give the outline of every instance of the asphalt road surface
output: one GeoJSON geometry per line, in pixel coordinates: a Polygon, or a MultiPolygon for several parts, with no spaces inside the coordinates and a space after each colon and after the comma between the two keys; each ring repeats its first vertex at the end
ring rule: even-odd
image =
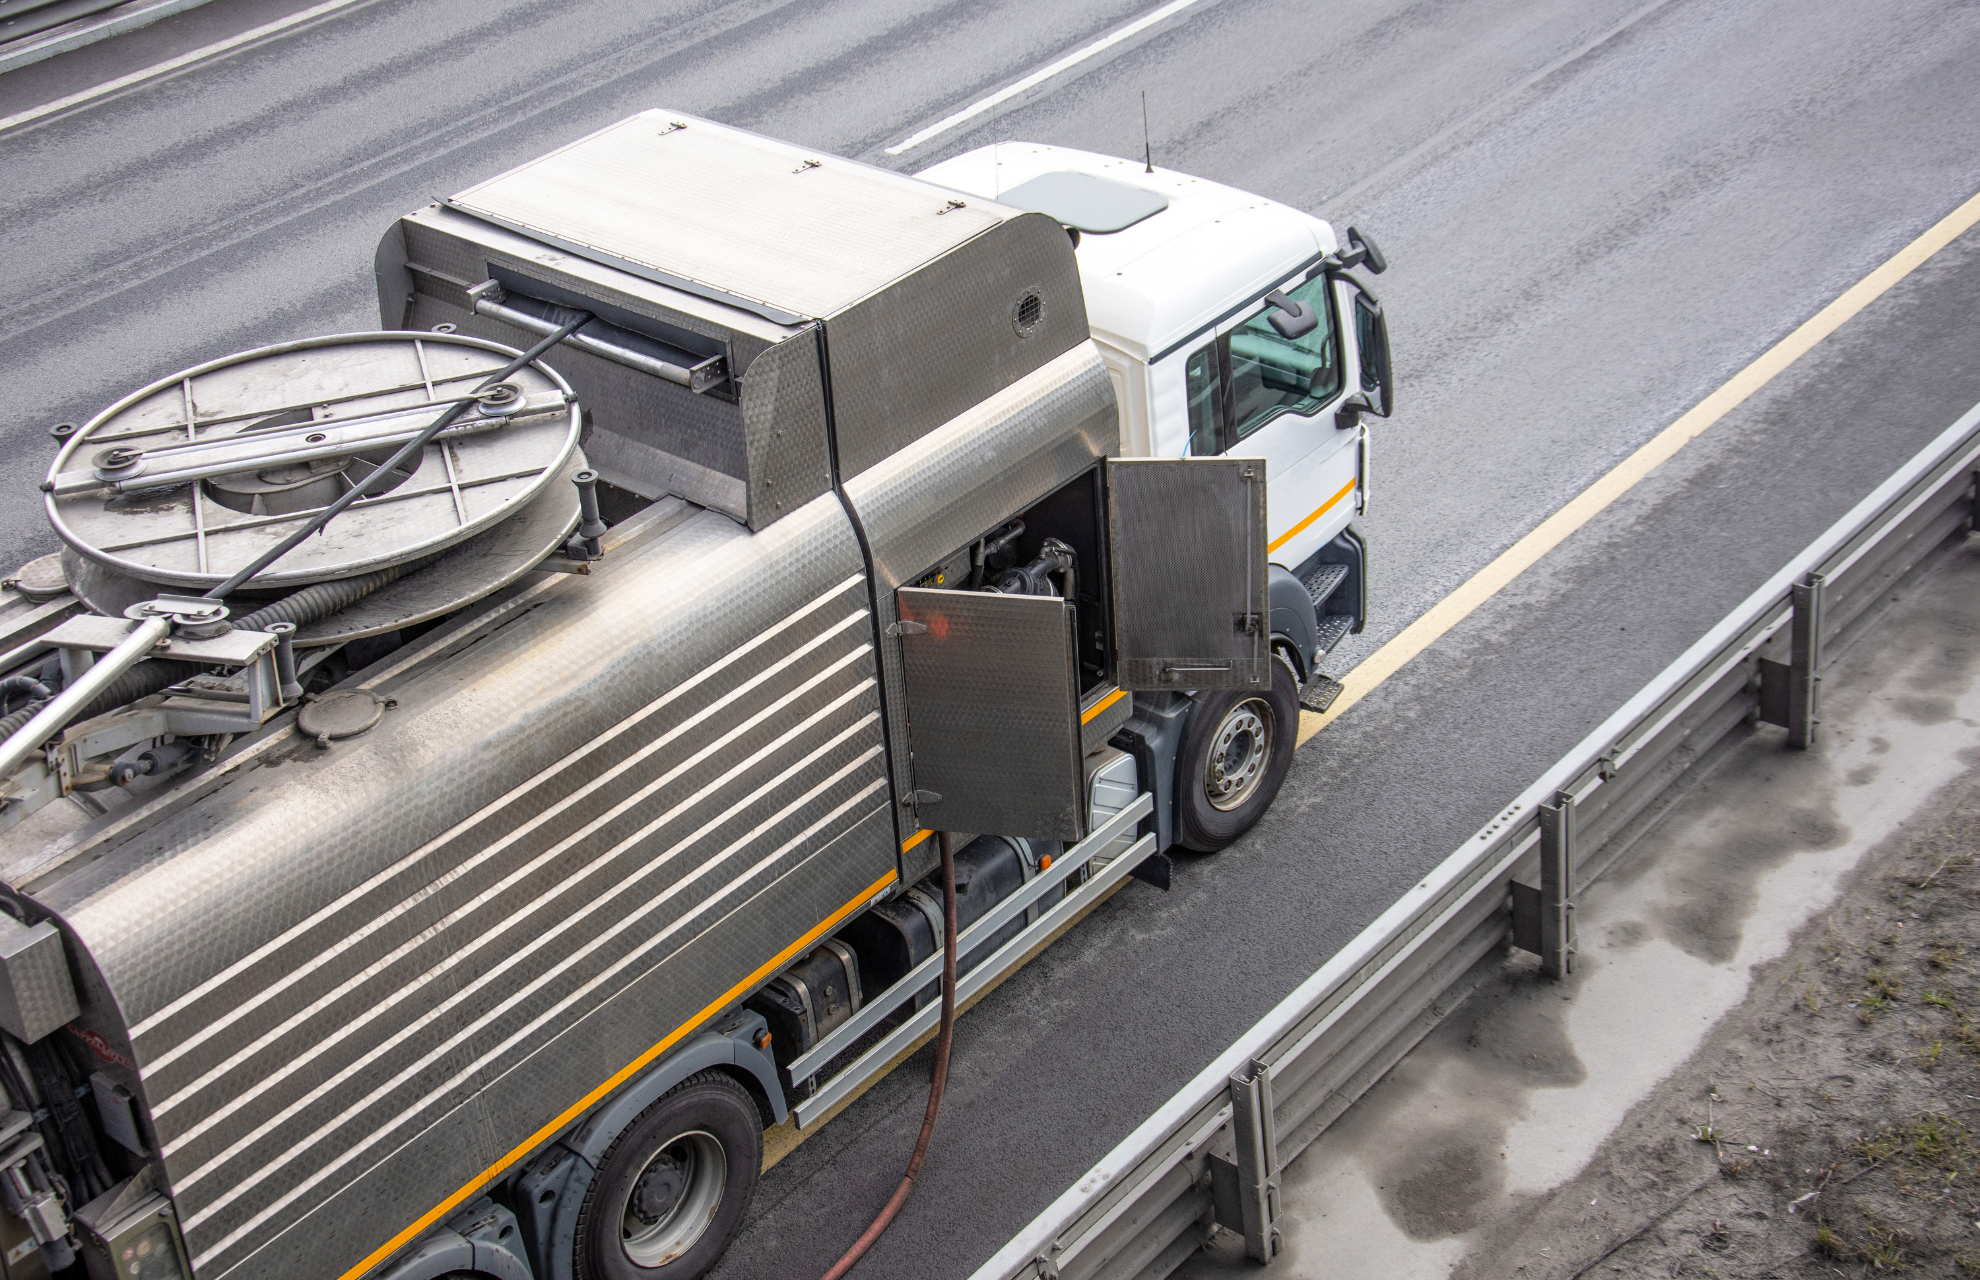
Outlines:
{"type": "MultiPolygon", "coordinates": [[[[55,421],[79,421],[143,382],[207,358],[287,337],[377,326],[369,262],[392,216],[644,107],[664,105],[909,169],[1002,137],[1138,154],[1145,90],[1156,162],[1248,188],[1376,234],[1393,265],[1381,281],[1401,385],[1398,417],[1377,427],[1372,490],[1373,622],[1336,664],[1351,665],[1980,186],[1980,9],[1943,0],[1502,1],[1306,5],[1287,0],[1209,2],[1020,107],[898,158],[881,149],[1147,10],[1146,2],[613,4],[575,0],[371,0],[267,42],[0,134],[1,370],[0,563],[53,549],[33,499],[55,421]]],[[[1700,633],[1980,396],[1980,236],[1969,232],[1618,502],[1301,751],[1279,803],[1256,832],[1219,857],[1179,861],[1172,892],[1132,885],[960,1021],[948,1102],[920,1187],[860,1278],[965,1276],[1244,1029],[1700,633]]],[[[820,1274],[888,1197],[920,1124],[927,1073],[911,1062],[770,1170],[723,1277],[820,1274]]],[[[197,15],[0,78],[0,115],[15,113],[286,11],[281,4],[215,2],[197,15]]]]}

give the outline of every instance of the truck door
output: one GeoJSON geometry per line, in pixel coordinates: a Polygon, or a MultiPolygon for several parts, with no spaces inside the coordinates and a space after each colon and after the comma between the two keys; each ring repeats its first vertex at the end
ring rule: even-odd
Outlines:
{"type": "Polygon", "coordinates": [[[1269,684],[1271,656],[1268,626],[1266,540],[1267,490],[1263,465],[1253,458],[1212,459],[1110,459],[1107,464],[1108,514],[1116,676],[1119,687],[1134,690],[1248,689],[1269,684]]]}
{"type": "MultiPolygon", "coordinates": [[[[913,788],[911,802],[922,827],[1073,841],[1084,836],[1086,808],[1079,728],[1079,687],[1073,611],[1060,596],[903,586],[896,593],[913,788]]],[[[1254,459],[1109,459],[1105,475],[1106,564],[1081,566],[1082,573],[1103,572],[1112,621],[1113,679],[1123,689],[1174,691],[1260,688],[1271,680],[1265,548],[1266,487],[1262,463],[1254,459]]]]}
{"type": "Polygon", "coordinates": [[[1077,684],[1070,609],[1060,597],[903,587],[897,593],[916,811],[923,826],[967,832],[1077,841],[1083,834],[1084,795],[1080,766],[1077,684]]]}
{"type": "Polygon", "coordinates": [[[1193,456],[1240,454],[1265,458],[1271,480],[1270,545],[1272,561],[1293,566],[1325,540],[1320,531],[1334,522],[1323,519],[1345,508],[1353,511],[1358,432],[1336,430],[1330,408],[1347,390],[1337,301],[1328,276],[1320,275],[1284,291],[1292,301],[1309,306],[1318,323],[1308,332],[1288,338],[1272,322],[1279,309],[1264,303],[1188,356],[1185,366],[1193,456]]]}

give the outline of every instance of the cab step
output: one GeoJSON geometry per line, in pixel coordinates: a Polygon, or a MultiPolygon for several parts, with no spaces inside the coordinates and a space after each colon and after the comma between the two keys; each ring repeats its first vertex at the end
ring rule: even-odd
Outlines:
{"type": "Polygon", "coordinates": [[[1304,709],[1323,714],[1332,704],[1344,688],[1342,682],[1324,674],[1315,674],[1301,692],[1299,702],[1304,709]]]}
{"type": "Polygon", "coordinates": [[[1325,655],[1338,645],[1352,630],[1354,619],[1349,615],[1341,614],[1321,615],[1318,621],[1316,648],[1316,657],[1325,655]]]}
{"type": "Polygon", "coordinates": [[[1302,581],[1317,611],[1321,609],[1349,575],[1350,569],[1346,564],[1330,563],[1318,566],[1302,581]]]}

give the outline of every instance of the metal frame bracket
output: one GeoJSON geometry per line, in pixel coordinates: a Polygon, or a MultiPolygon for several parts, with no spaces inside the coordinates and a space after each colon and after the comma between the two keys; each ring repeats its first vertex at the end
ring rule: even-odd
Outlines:
{"type": "Polygon", "coordinates": [[[1821,653],[1821,623],[1826,580],[1820,573],[1811,573],[1792,587],[1792,611],[1790,623],[1790,661],[1784,664],[1768,658],[1758,658],[1760,684],[1757,720],[1787,728],[1789,745],[1804,750],[1813,746],[1818,718],[1821,653]]]}
{"type": "Polygon", "coordinates": [[[1214,1155],[1210,1159],[1215,1210],[1219,1223],[1242,1232],[1247,1257],[1258,1262],[1270,1262],[1280,1251],[1282,1240],[1278,1222],[1281,1210],[1275,1112],[1269,1065],[1254,1058],[1228,1079],[1236,1160],[1228,1162],[1214,1155]]]}
{"type": "Polygon", "coordinates": [[[1574,795],[1564,790],[1555,793],[1553,804],[1540,806],[1536,813],[1540,834],[1541,885],[1537,888],[1517,882],[1512,882],[1513,946],[1540,955],[1542,976],[1558,979],[1571,975],[1575,949],[1572,890],[1574,795]]]}

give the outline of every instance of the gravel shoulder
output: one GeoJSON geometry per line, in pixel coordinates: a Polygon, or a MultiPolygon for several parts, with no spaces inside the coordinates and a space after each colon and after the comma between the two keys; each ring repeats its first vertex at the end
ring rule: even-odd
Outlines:
{"type": "Polygon", "coordinates": [[[1710,1276],[1807,1277],[1905,1271],[1934,1276],[1980,1276],[1980,1016],[1980,770],[1969,771],[1900,838],[1866,862],[1834,906],[1798,931],[1787,954],[1755,971],[1751,997],[1716,1027],[1699,1052],[1637,1107],[1581,1174],[1484,1231],[1452,1273],[1456,1277],[1710,1276]]]}

